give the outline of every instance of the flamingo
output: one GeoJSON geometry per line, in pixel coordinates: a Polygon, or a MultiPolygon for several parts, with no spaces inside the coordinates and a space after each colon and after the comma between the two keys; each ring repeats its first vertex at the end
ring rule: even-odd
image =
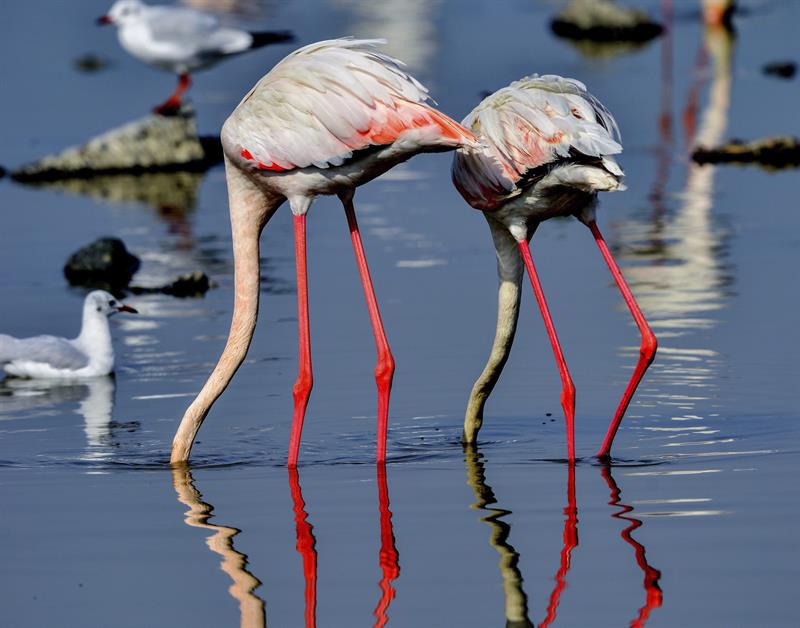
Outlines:
{"type": "Polygon", "coordinates": [[[228,340],[219,361],[198,396],[186,410],[172,443],[172,463],[187,461],[196,434],[214,401],[221,395],[245,357],[256,325],[259,295],[259,239],[266,222],[287,199],[293,214],[296,256],[299,335],[299,373],[294,389],[294,410],[288,458],[290,468],[297,464],[303,421],[313,382],[310,345],[306,259],[306,213],[317,194],[337,195],[344,207],[377,347],[378,363],[375,372],[378,394],[377,462],[385,462],[389,396],[395,365],[381,319],[358,228],[353,201],[355,189],[418,153],[447,151],[475,143],[475,135],[429,105],[427,89],[402,69],[400,62],[379,52],[374,45],[384,41],[346,38],[319,42],[303,47],[281,61],[251,89],[224,124],[221,134],[228,187],[234,258],[234,310],[228,340]]]}
{"type": "Polygon", "coordinates": [[[639,383],[655,355],[657,341],[623,277],[597,225],[595,214],[597,192],[623,190],[623,172],[612,156],[622,151],[618,126],[610,112],[578,81],[553,75],[533,75],[510,84],[485,98],[461,123],[481,137],[481,144],[462,147],[455,154],[452,173],[455,186],[469,204],[483,212],[489,224],[498,260],[499,287],[497,328],[489,360],[472,388],[465,416],[463,442],[474,443],[482,423],[484,406],[508,358],[518,320],[523,263],[528,272],[559,369],[562,386],[561,401],[566,421],[568,460],[575,461],[574,430],[575,390],[531,255],[529,242],[539,223],[552,217],[574,215],[589,228],[642,335],[639,360],[610,424],[597,457],[608,458],[616,431],[639,383]]]}

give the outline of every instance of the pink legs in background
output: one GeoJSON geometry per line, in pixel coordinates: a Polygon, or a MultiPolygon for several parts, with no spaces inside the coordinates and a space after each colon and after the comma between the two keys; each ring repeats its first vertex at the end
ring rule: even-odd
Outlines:
{"type": "Polygon", "coordinates": [[[621,532],[621,538],[634,549],[637,563],[644,574],[644,587],[646,595],[645,605],[639,609],[638,616],[630,624],[631,628],[642,628],[648,619],[652,609],[660,607],[663,602],[663,594],[658,583],[662,572],[650,566],[647,561],[645,547],[640,543],[632,538],[632,532],[643,525],[641,521],[627,515],[633,511],[633,507],[620,502],[621,492],[611,474],[610,466],[606,465],[602,468],[601,472],[611,492],[611,500],[608,505],[617,506],[622,510],[611,515],[613,517],[630,523],[630,525],[621,532]]]}
{"type": "Polygon", "coordinates": [[[317,570],[317,553],[315,547],[316,542],[313,532],[313,526],[307,521],[308,515],[305,510],[305,505],[302,495],[297,468],[292,466],[288,470],[291,495],[295,518],[297,543],[295,548],[302,555],[305,584],[305,622],[306,628],[316,628],[316,592],[317,570]]]}
{"type": "Polygon", "coordinates": [[[388,622],[387,610],[395,596],[396,592],[391,583],[398,578],[400,571],[398,559],[399,555],[396,549],[392,523],[392,514],[389,508],[388,489],[385,464],[377,464],[377,479],[379,503],[381,548],[379,555],[379,559],[382,575],[379,585],[382,595],[373,613],[377,620],[374,627],[381,628],[388,622]]]}
{"type": "Polygon", "coordinates": [[[377,438],[377,450],[376,459],[378,464],[384,463],[386,458],[386,441],[387,437],[389,400],[395,366],[394,360],[386,337],[379,310],[364,251],[353,205],[352,194],[340,197],[345,208],[349,228],[357,264],[365,295],[376,344],[378,360],[375,370],[375,376],[378,393],[377,438]]]}
{"type": "Polygon", "coordinates": [[[561,594],[566,586],[566,575],[571,565],[571,554],[573,550],[579,543],[577,527],[577,512],[575,482],[575,464],[568,464],[567,505],[564,509],[565,519],[560,565],[559,569],[555,577],[556,585],[551,594],[547,610],[547,616],[538,628],[546,628],[555,620],[561,594]]]}
{"type": "Polygon", "coordinates": [[[293,390],[294,400],[294,412],[290,438],[288,464],[290,468],[297,466],[298,456],[304,418],[313,382],[310,346],[310,331],[308,305],[308,290],[306,252],[306,215],[294,215],[294,227],[296,258],[298,312],[299,357],[298,376],[293,390]]]}
{"type": "Polygon", "coordinates": [[[561,404],[565,413],[567,437],[568,459],[571,463],[575,461],[574,427],[575,399],[575,388],[570,375],[555,329],[539,279],[532,259],[528,242],[521,239],[518,243],[523,260],[528,272],[530,279],[558,365],[562,384],[561,404]]]}
{"type": "Polygon", "coordinates": [[[178,84],[175,90],[166,101],[154,109],[154,113],[165,115],[175,114],[181,106],[181,100],[183,95],[191,85],[191,80],[188,73],[181,73],[178,84]]]}
{"type": "Polygon", "coordinates": [[[608,458],[615,435],[631,400],[645,372],[654,359],[657,348],[657,341],[623,276],[599,230],[595,221],[591,220],[587,223],[604,258],[640,331],[642,337],[639,359],[608,429],[601,447],[596,455],[600,458],[608,458]]]}

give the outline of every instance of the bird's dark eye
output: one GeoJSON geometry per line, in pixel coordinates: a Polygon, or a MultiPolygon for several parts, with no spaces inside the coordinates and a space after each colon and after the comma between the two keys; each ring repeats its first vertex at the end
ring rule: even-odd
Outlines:
{"type": "Polygon", "coordinates": [[[116,302],[114,301],[109,301],[108,304],[110,307],[114,307],[116,304],[116,302]]]}
{"type": "Polygon", "coordinates": [[[103,309],[99,306],[97,306],[96,311],[101,312],[102,310],[103,309]]]}

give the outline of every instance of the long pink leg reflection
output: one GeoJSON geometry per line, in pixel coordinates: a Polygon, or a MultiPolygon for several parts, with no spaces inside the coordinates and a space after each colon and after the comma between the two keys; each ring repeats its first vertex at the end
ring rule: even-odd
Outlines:
{"type": "Polygon", "coordinates": [[[556,332],[531,254],[528,242],[524,240],[519,240],[518,245],[534,291],[535,295],[552,347],[558,366],[562,384],[561,403],[565,414],[567,438],[568,460],[572,463],[575,459],[574,430],[575,396],[575,389],[556,332]]]}
{"type": "Polygon", "coordinates": [[[301,437],[305,414],[313,383],[310,340],[310,329],[308,303],[307,259],[306,250],[306,215],[294,215],[294,226],[296,257],[297,290],[298,310],[298,331],[299,353],[298,375],[293,389],[294,403],[293,423],[291,428],[288,461],[289,468],[296,466],[298,460],[301,437]]]}
{"type": "Polygon", "coordinates": [[[633,373],[624,392],[597,456],[601,458],[608,458],[614,438],[624,415],[633,396],[644,374],[654,359],[657,348],[657,341],[611,253],[595,221],[591,220],[588,224],[598,246],[636,323],[641,335],[640,356],[633,373]]]}
{"type": "Polygon", "coordinates": [[[641,520],[627,515],[633,511],[633,507],[621,502],[621,491],[612,476],[610,465],[602,467],[601,472],[611,492],[611,500],[608,505],[620,507],[620,511],[612,514],[613,518],[620,519],[631,524],[621,532],[621,538],[634,549],[637,563],[645,575],[643,584],[646,594],[645,605],[639,609],[638,615],[630,624],[630,628],[640,628],[644,626],[652,609],[660,607],[663,602],[663,594],[658,583],[662,572],[650,566],[647,560],[645,547],[632,537],[632,532],[643,525],[641,520]]]}
{"type": "Polygon", "coordinates": [[[376,461],[380,464],[385,462],[386,456],[386,448],[389,400],[395,367],[395,363],[386,337],[366,259],[357,222],[351,195],[341,197],[345,210],[358,268],[364,291],[371,323],[376,343],[378,361],[374,371],[378,393],[376,461]]]}
{"type": "Polygon", "coordinates": [[[387,610],[395,596],[396,592],[391,583],[399,577],[400,572],[398,552],[396,548],[392,522],[392,514],[389,508],[389,501],[387,480],[385,464],[377,464],[377,479],[379,503],[381,547],[379,555],[379,559],[382,575],[379,585],[381,592],[381,597],[373,613],[377,620],[375,624],[376,628],[385,626],[388,621],[387,610]]]}
{"type": "Polygon", "coordinates": [[[539,628],[546,628],[556,619],[561,593],[566,587],[566,575],[570,568],[572,551],[579,543],[577,525],[578,521],[575,488],[575,466],[571,463],[568,467],[568,482],[567,493],[568,503],[564,510],[566,516],[563,537],[563,547],[561,553],[560,567],[555,577],[556,585],[551,594],[547,610],[547,615],[543,622],[539,624],[539,628]]]}
{"type": "Polygon", "coordinates": [[[297,540],[296,549],[302,555],[305,584],[305,622],[306,628],[316,628],[316,593],[317,571],[317,553],[315,547],[316,542],[313,532],[313,526],[307,521],[308,515],[305,510],[305,505],[302,495],[297,468],[292,466],[288,470],[291,495],[295,519],[297,540]]]}

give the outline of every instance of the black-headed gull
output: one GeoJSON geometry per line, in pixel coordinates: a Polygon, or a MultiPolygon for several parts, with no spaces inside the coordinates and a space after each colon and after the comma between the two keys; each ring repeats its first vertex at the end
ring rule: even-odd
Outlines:
{"type": "Polygon", "coordinates": [[[0,333],[0,364],[8,374],[20,377],[69,379],[101,376],[111,374],[114,366],[114,354],[109,326],[108,317],[118,312],[137,313],[135,309],[118,301],[114,296],[105,291],[97,290],[88,294],[84,301],[81,331],[77,338],[69,339],[48,335],[20,339],[0,333]]]}
{"type": "Polygon", "coordinates": [[[161,105],[155,109],[155,113],[168,114],[176,112],[180,105],[182,96],[191,84],[189,73],[212,65],[224,58],[273,43],[293,41],[293,35],[289,32],[251,32],[222,26],[216,17],[190,8],[166,6],[149,6],[137,0],[118,0],[103,17],[98,18],[98,24],[115,24],[118,28],[118,39],[124,49],[141,61],[179,75],[179,83],[173,94],[161,105]]]}

